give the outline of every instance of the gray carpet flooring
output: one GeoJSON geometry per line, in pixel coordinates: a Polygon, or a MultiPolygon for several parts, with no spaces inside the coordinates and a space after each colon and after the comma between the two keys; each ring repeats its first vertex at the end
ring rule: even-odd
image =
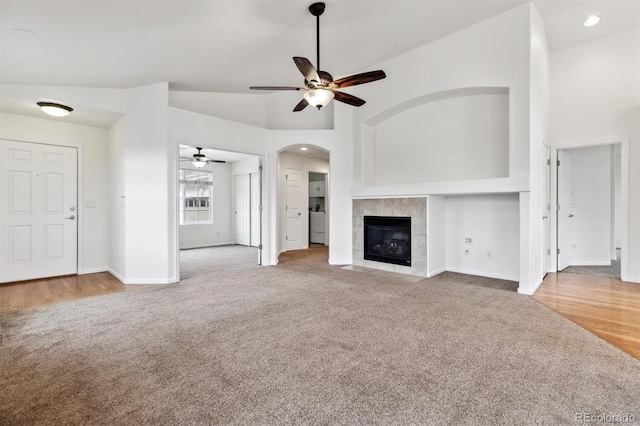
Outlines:
{"type": "Polygon", "coordinates": [[[284,254],[278,267],[259,267],[254,248],[225,247],[182,252],[183,281],[179,284],[148,288],[0,315],[2,342],[0,349],[0,425],[62,424],[66,425],[199,424],[491,424],[575,424],[576,414],[631,415],[640,423],[640,362],[529,298],[515,293],[515,283],[446,272],[428,280],[380,272],[352,271],[327,265],[325,249],[284,254]]]}
{"type": "Polygon", "coordinates": [[[621,267],[619,257],[615,260],[611,260],[611,265],[572,265],[561,271],[564,273],[570,273],[586,275],[601,276],[615,278],[620,278],[620,273],[621,267]]]}

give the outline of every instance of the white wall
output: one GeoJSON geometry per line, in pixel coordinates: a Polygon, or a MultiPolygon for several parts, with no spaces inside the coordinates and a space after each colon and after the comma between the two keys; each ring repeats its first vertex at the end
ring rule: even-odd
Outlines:
{"type": "Polygon", "coordinates": [[[109,132],[109,149],[108,153],[109,173],[109,261],[108,263],[110,272],[124,280],[126,273],[127,254],[125,237],[126,233],[125,196],[125,160],[126,162],[125,152],[126,136],[125,138],[126,117],[123,117],[110,127],[109,132]]]}
{"type": "Polygon", "coordinates": [[[570,256],[572,265],[610,265],[611,225],[611,167],[610,146],[602,146],[567,150],[571,157],[571,205],[570,210],[573,215],[572,222],[571,243],[572,251],[570,256]]]}
{"type": "Polygon", "coordinates": [[[508,94],[477,94],[442,99],[420,105],[402,112],[375,126],[375,156],[373,170],[376,185],[417,182],[446,181],[506,177],[509,173],[509,109],[508,94]]]}
{"type": "Polygon", "coordinates": [[[449,196],[445,197],[446,261],[446,270],[450,271],[510,280],[519,282],[519,199],[517,194],[492,194],[494,195],[449,196]],[[472,244],[464,244],[467,237],[472,238],[472,244]],[[465,249],[469,249],[469,254],[465,254],[465,249]],[[490,258],[487,252],[491,252],[490,258]]]}
{"type": "Polygon", "coordinates": [[[79,242],[79,260],[78,269],[80,274],[108,270],[109,226],[108,222],[109,212],[108,182],[109,170],[109,157],[108,153],[109,133],[107,129],[66,123],[62,120],[42,119],[4,113],[0,113],[0,138],[28,142],[32,142],[74,147],[79,148],[79,185],[81,190],[78,194],[79,242]],[[96,207],[88,209],[84,207],[85,201],[96,201],[96,207]]]}
{"type": "Polygon", "coordinates": [[[270,129],[288,130],[329,129],[334,128],[333,105],[331,104],[319,111],[308,106],[305,110],[293,113],[293,109],[302,98],[302,93],[297,91],[269,92],[256,92],[252,94],[217,93],[206,92],[170,91],[169,96],[170,106],[219,118],[258,127],[270,129]]]}
{"type": "Polygon", "coordinates": [[[446,270],[446,230],[444,225],[446,222],[446,198],[443,196],[427,196],[427,277],[434,276],[446,270]]]}
{"type": "Polygon", "coordinates": [[[638,28],[552,53],[550,65],[551,104],[550,125],[550,142],[552,146],[566,148],[618,142],[628,140],[628,155],[622,154],[623,169],[628,161],[628,178],[629,200],[622,200],[623,205],[628,204],[629,226],[620,237],[628,239],[628,252],[623,254],[621,275],[623,280],[640,282],[640,158],[639,139],[640,117],[640,39],[638,28]]]}
{"type": "Polygon", "coordinates": [[[267,128],[266,107],[267,96],[261,96],[249,94],[218,93],[206,92],[179,91],[169,91],[169,106],[179,108],[185,110],[217,117],[223,119],[259,127],[267,128]]]}
{"type": "Polygon", "coordinates": [[[385,118],[394,113],[397,106],[438,93],[469,88],[509,88],[509,177],[529,175],[529,122],[530,28],[531,6],[526,4],[423,46],[373,66],[386,72],[387,78],[373,84],[354,87],[354,94],[368,100],[365,105],[354,112],[355,151],[356,157],[355,167],[356,181],[368,185],[367,179],[376,163],[371,161],[370,152],[375,146],[372,140],[375,134],[367,129],[378,125],[381,118],[385,118]],[[411,74],[414,78],[407,78],[408,69],[411,74]]]}
{"type": "Polygon", "coordinates": [[[199,170],[211,171],[213,175],[212,198],[212,215],[213,223],[209,224],[194,224],[180,225],[179,234],[180,249],[215,246],[220,245],[233,244],[234,241],[232,231],[232,212],[233,208],[232,197],[232,163],[209,163],[199,170]]]}

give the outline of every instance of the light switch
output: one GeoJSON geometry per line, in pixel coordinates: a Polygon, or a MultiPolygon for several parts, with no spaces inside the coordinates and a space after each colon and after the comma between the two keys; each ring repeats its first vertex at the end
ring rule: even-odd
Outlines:
{"type": "Polygon", "coordinates": [[[85,200],[85,208],[96,208],[96,201],[92,200],[85,200]]]}

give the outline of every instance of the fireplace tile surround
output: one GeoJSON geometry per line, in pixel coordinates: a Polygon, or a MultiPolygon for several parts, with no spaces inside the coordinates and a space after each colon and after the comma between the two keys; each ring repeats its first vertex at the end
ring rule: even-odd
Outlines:
{"type": "Polygon", "coordinates": [[[373,199],[353,199],[353,265],[418,276],[427,277],[427,198],[395,198],[373,199]],[[411,243],[412,263],[411,267],[367,260],[364,259],[364,216],[390,216],[411,217],[411,243]]]}

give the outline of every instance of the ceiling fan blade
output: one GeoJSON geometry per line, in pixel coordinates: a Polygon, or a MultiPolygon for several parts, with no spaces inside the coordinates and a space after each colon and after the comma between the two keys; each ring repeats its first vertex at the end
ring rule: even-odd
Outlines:
{"type": "Polygon", "coordinates": [[[248,88],[251,90],[269,90],[276,91],[293,90],[297,91],[304,90],[306,89],[297,87],[282,86],[252,86],[248,88]]]}
{"type": "Polygon", "coordinates": [[[302,110],[308,106],[309,105],[306,99],[302,99],[296,106],[293,111],[293,112],[297,112],[302,110]]]}
{"type": "Polygon", "coordinates": [[[348,94],[340,92],[335,91],[334,94],[334,99],[341,102],[354,106],[359,107],[363,105],[366,101],[355,96],[348,94]]]}
{"type": "Polygon", "coordinates": [[[218,163],[225,164],[226,162],[227,161],[221,160],[217,160],[207,159],[207,163],[218,163]]]}
{"type": "Polygon", "coordinates": [[[299,57],[293,57],[294,62],[303,75],[307,81],[319,83],[321,81],[320,77],[318,73],[311,63],[307,58],[299,57]]]}
{"type": "Polygon", "coordinates": [[[386,78],[386,74],[381,70],[377,70],[354,75],[342,78],[335,81],[330,84],[331,87],[337,88],[341,88],[363,84],[375,81],[386,78]]]}

